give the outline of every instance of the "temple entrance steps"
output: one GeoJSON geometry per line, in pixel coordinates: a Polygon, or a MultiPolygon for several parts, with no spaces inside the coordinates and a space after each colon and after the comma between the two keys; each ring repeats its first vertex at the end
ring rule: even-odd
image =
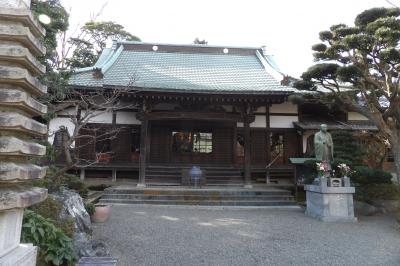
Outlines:
{"type": "MultiPolygon", "coordinates": [[[[201,167],[201,168],[206,176],[206,181],[208,186],[217,186],[221,185],[228,186],[241,186],[244,184],[243,177],[241,171],[232,167],[201,167]]],[[[175,185],[180,185],[181,181],[182,171],[191,168],[188,166],[149,166],[146,170],[146,183],[152,185],[162,184],[175,185]]]]}
{"type": "Polygon", "coordinates": [[[278,167],[272,167],[268,169],[262,168],[260,168],[252,170],[253,174],[257,176],[256,180],[260,183],[274,183],[276,184],[284,182],[288,183],[293,182],[294,174],[294,168],[292,167],[282,167],[276,166],[278,167]]]}
{"type": "Polygon", "coordinates": [[[102,204],[143,204],[166,205],[189,205],[214,206],[297,206],[296,201],[289,190],[270,188],[260,188],[249,189],[239,188],[213,187],[207,186],[203,188],[172,187],[146,188],[138,188],[131,186],[121,186],[123,185],[106,189],[104,194],[98,202],[102,204]]]}

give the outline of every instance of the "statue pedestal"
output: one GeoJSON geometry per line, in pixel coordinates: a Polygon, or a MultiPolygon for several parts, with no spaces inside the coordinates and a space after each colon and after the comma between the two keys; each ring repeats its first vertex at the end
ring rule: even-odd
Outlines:
{"type": "Polygon", "coordinates": [[[322,221],[331,222],[356,222],[357,218],[354,216],[353,195],[355,192],[355,187],[347,186],[351,182],[344,182],[345,186],[339,187],[327,187],[327,178],[322,178],[320,184],[316,185],[305,185],[306,196],[307,204],[306,215],[316,218],[322,221]]]}

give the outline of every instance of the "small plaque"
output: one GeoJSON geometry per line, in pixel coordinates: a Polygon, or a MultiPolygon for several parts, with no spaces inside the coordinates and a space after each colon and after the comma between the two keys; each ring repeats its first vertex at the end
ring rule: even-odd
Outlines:
{"type": "Polygon", "coordinates": [[[329,183],[331,188],[332,187],[340,187],[342,186],[342,182],[341,178],[330,178],[329,183]]]}

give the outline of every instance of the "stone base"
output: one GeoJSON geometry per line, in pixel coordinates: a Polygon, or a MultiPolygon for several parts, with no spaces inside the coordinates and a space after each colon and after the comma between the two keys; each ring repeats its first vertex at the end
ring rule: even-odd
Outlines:
{"type": "Polygon", "coordinates": [[[322,221],[331,222],[356,222],[357,218],[354,216],[353,195],[355,192],[355,187],[322,187],[319,185],[306,185],[305,188],[306,192],[307,206],[306,215],[316,218],[322,221]]]}
{"type": "Polygon", "coordinates": [[[19,209],[15,209],[4,211],[0,211],[0,257],[1,257],[10,252],[14,249],[17,248],[20,243],[21,230],[23,215],[23,209],[21,208],[19,209]]]}
{"type": "Polygon", "coordinates": [[[0,265],[3,266],[35,266],[36,264],[37,248],[31,244],[20,244],[19,246],[8,253],[1,257],[0,258],[0,265]]]}
{"type": "Polygon", "coordinates": [[[356,217],[337,216],[321,216],[314,214],[316,213],[309,212],[306,210],[305,214],[309,216],[317,219],[324,222],[356,222],[358,221],[356,217]]]}

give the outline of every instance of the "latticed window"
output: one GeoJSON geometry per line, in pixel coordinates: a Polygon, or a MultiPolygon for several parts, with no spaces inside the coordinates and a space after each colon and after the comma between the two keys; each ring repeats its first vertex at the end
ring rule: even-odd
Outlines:
{"type": "Polygon", "coordinates": [[[212,151],[212,133],[200,133],[200,132],[194,134],[193,150],[194,152],[205,153],[211,153],[212,151]]]}
{"type": "Polygon", "coordinates": [[[212,153],[213,148],[212,141],[212,133],[208,132],[199,132],[177,131],[172,132],[173,144],[173,148],[174,152],[179,153],[212,153]]]}
{"type": "Polygon", "coordinates": [[[96,140],[95,149],[97,153],[103,153],[110,152],[111,150],[111,140],[108,138],[102,137],[98,137],[100,138],[96,138],[96,140]]]}

